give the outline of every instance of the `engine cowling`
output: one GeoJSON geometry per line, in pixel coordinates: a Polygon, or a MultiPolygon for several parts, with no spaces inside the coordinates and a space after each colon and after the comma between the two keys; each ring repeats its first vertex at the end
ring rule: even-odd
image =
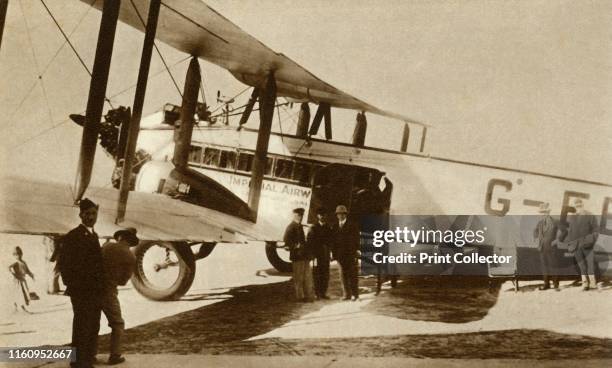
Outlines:
{"type": "Polygon", "coordinates": [[[154,193],[167,193],[169,188],[176,188],[179,184],[176,180],[172,178],[172,171],[174,170],[174,166],[171,162],[151,161],[143,165],[137,177],[134,190],[139,192],[154,193]]]}
{"type": "Polygon", "coordinates": [[[215,210],[252,221],[252,214],[247,204],[227,188],[213,179],[191,168],[178,168],[170,162],[151,161],[144,164],[138,174],[135,184],[135,191],[166,194],[180,200],[215,210]]]}

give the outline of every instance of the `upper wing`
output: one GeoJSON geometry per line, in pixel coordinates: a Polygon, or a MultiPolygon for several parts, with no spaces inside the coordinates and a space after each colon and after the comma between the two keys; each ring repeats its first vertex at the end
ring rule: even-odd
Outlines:
{"type": "MultiPolygon", "coordinates": [[[[274,71],[277,85],[277,95],[318,103],[324,102],[336,107],[368,112],[396,119],[424,125],[402,115],[380,109],[350,95],[323,81],[292,60],[280,53],[274,51],[244,31],[200,0],[162,0],[156,38],[181,51],[204,59],[230,71],[240,81],[251,86],[262,86],[269,71],[274,71]]],[[[143,32],[149,8],[149,0],[134,0],[121,2],[120,20],[143,32]]],[[[100,10],[103,4],[98,1],[93,5],[100,10]]]]}
{"type": "MultiPolygon", "coordinates": [[[[121,227],[135,226],[141,239],[152,240],[184,241],[235,242],[247,240],[278,240],[282,233],[282,228],[278,228],[262,220],[254,223],[209,209],[176,200],[164,195],[130,192],[130,202],[125,221],[121,223],[121,227]]],[[[2,188],[0,203],[0,232],[40,235],[64,234],[80,223],[78,206],[69,205],[74,201],[68,185],[64,184],[35,181],[29,179],[9,177],[1,179],[2,188]]],[[[89,188],[88,197],[101,206],[95,228],[100,237],[110,236],[120,227],[114,223],[117,205],[118,191],[112,188],[89,188]]]]}

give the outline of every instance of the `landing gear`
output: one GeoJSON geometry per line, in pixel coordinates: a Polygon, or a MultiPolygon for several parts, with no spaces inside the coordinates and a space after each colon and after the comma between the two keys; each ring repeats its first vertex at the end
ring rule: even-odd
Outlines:
{"type": "Polygon", "coordinates": [[[159,301],[176,300],[183,296],[189,289],[193,282],[195,274],[195,257],[187,243],[181,242],[149,241],[143,241],[135,248],[135,254],[137,261],[136,271],[132,278],[132,283],[138,292],[149,299],[159,301]]]}
{"type": "Polygon", "coordinates": [[[292,272],[292,265],[289,259],[289,252],[283,246],[279,246],[277,242],[266,242],[266,255],[269,261],[275,269],[281,272],[287,273],[292,272]]]}

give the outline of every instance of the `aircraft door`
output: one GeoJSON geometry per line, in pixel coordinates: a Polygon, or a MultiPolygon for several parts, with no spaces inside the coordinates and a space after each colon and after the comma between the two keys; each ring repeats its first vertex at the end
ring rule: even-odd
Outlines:
{"type": "Polygon", "coordinates": [[[390,180],[385,177],[383,173],[375,169],[334,163],[321,168],[314,174],[312,193],[308,222],[312,223],[316,221],[315,210],[322,207],[332,214],[337,205],[343,204],[348,208],[350,215],[357,220],[361,215],[388,214],[391,201],[392,184],[390,180]]]}

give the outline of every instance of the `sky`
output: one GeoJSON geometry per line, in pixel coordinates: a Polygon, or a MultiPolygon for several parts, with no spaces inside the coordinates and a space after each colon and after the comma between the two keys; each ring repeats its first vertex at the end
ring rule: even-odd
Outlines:
{"type": "MultiPolygon", "coordinates": [[[[325,81],[372,104],[402,114],[430,125],[426,149],[431,155],[612,183],[612,171],[609,164],[612,153],[612,1],[389,1],[218,1],[207,1],[210,6],[273,49],[288,56],[325,81]]],[[[3,141],[0,159],[3,173],[70,183],[74,181],[81,128],[66,120],[68,114],[85,111],[90,76],[66,44],[40,1],[11,0],[0,52],[0,132],[3,141]]],[[[143,34],[120,23],[117,33],[107,94],[114,106],[132,104],[143,34]]],[[[44,0],[89,68],[93,63],[100,12],[79,1],[44,0]]],[[[144,115],[159,110],[165,102],[180,103],[180,97],[158,55],[154,54],[144,111],[144,115]]],[[[225,71],[201,60],[208,104],[215,105],[214,96],[217,90],[231,97],[246,88],[225,71]]],[[[402,123],[369,115],[368,145],[384,147],[400,147],[402,123]]],[[[160,43],[160,51],[182,89],[188,56],[160,43]]],[[[350,140],[355,112],[333,110],[334,139],[350,140]]],[[[100,150],[96,159],[94,184],[107,185],[112,163],[100,150]]],[[[292,131],[295,111],[282,111],[282,128],[275,121],[275,130],[292,131]]],[[[410,144],[414,151],[418,145],[416,136],[410,144]]],[[[249,125],[256,128],[258,119],[251,119],[249,125]]],[[[235,105],[249,96],[245,92],[235,105]]]]}

